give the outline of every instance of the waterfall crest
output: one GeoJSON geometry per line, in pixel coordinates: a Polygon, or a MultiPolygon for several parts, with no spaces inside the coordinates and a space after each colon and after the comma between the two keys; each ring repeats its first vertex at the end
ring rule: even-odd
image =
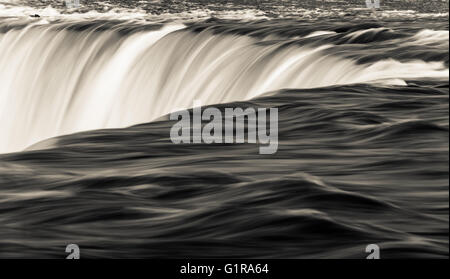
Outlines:
{"type": "Polygon", "coordinates": [[[381,82],[385,84],[405,85],[404,79],[421,77],[448,78],[448,69],[439,62],[410,61],[404,62],[388,59],[369,64],[360,64],[354,59],[339,57],[326,52],[333,44],[311,45],[286,44],[283,40],[264,39],[234,34],[215,34],[209,30],[193,32],[181,24],[167,24],[159,28],[146,29],[130,32],[120,24],[121,28],[114,28],[108,23],[82,25],[73,23],[59,23],[42,25],[32,24],[7,30],[0,34],[0,129],[4,135],[0,139],[0,153],[19,151],[36,142],[55,136],[93,129],[124,127],[153,120],[174,110],[191,107],[194,100],[200,100],[204,105],[251,99],[269,91],[285,88],[310,88],[340,84],[381,82]]]}

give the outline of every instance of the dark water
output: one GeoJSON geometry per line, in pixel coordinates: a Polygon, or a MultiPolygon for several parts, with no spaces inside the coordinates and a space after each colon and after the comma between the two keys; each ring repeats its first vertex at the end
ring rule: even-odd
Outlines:
{"type": "Polygon", "coordinates": [[[124,129],[95,131],[62,138],[58,146],[47,150],[26,152],[2,156],[1,171],[2,193],[17,193],[3,196],[0,207],[3,224],[0,237],[2,257],[61,257],[61,252],[68,242],[79,244],[84,257],[219,257],[316,258],[340,257],[365,258],[364,248],[369,243],[379,244],[383,257],[448,257],[448,83],[440,86],[376,87],[362,85],[335,87],[311,90],[286,90],[238,106],[277,106],[280,114],[279,149],[275,155],[258,155],[257,145],[173,145],[167,135],[173,122],[163,121],[124,129]]]}
{"type": "MultiPolygon", "coordinates": [[[[279,150],[273,155],[259,155],[259,144],[172,144],[169,132],[175,122],[163,117],[157,121],[119,129],[99,129],[50,139],[25,151],[0,155],[0,258],[65,258],[65,246],[71,242],[80,245],[82,258],[366,258],[365,247],[372,243],[380,246],[382,258],[448,258],[449,200],[449,141],[448,22],[444,19],[429,19],[353,22],[346,21],[322,22],[300,21],[293,19],[254,20],[247,22],[213,18],[205,21],[186,23],[186,29],[169,34],[163,40],[192,37],[192,43],[176,49],[171,55],[179,63],[195,52],[201,57],[210,57],[228,36],[253,38],[250,46],[232,61],[236,61],[251,53],[261,51],[243,75],[252,86],[276,66],[270,57],[282,60],[299,47],[318,48],[327,44],[332,45],[298,66],[285,83],[286,87],[251,98],[222,103],[222,96],[210,96],[221,110],[227,107],[279,108],[279,150]],[[203,54],[196,52],[195,44],[209,39],[217,41],[203,54]],[[318,87],[299,89],[287,81],[302,77],[298,87],[318,87]],[[307,37],[318,30],[330,33],[307,37]]],[[[107,20],[62,24],[58,21],[48,26],[79,35],[96,32],[99,36],[112,30],[117,33],[107,43],[156,27],[107,20]]],[[[21,21],[0,26],[3,34],[28,26],[21,21]]],[[[242,82],[226,74],[234,68],[215,74],[226,85],[242,82]]],[[[170,59],[168,65],[159,64],[168,81],[177,64],[170,59]]],[[[54,102],[51,97],[39,106],[54,102]]],[[[188,98],[175,92],[176,99],[188,98]]],[[[183,78],[196,78],[193,73],[183,78]]]]}

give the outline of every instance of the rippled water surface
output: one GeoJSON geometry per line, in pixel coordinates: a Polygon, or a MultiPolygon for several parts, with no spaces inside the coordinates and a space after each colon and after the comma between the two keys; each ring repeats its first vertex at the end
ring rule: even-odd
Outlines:
{"type": "Polygon", "coordinates": [[[325,16],[326,11],[313,11],[306,17],[278,12],[273,16],[263,9],[211,9],[201,12],[172,11],[167,14],[150,12],[147,1],[138,9],[127,2],[102,1],[77,11],[70,11],[50,1],[0,1],[0,130],[0,258],[64,258],[66,244],[77,243],[86,258],[366,258],[365,246],[372,243],[379,245],[382,258],[448,258],[449,153],[448,14],[422,10],[373,13],[368,11],[338,11],[327,21],[317,19],[317,14],[325,16]],[[260,144],[172,144],[169,132],[175,123],[166,115],[172,111],[192,107],[194,99],[218,108],[278,108],[278,151],[271,155],[259,155],[260,144]],[[120,9],[99,11],[101,5],[120,9]]]}

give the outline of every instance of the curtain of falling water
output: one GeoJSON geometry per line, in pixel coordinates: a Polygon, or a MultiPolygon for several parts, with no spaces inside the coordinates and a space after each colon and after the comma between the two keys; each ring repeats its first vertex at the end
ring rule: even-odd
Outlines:
{"type": "Polygon", "coordinates": [[[112,28],[93,27],[74,31],[69,24],[51,24],[47,25],[30,25],[0,33],[0,131],[0,153],[19,151],[41,140],[64,134],[93,129],[123,127],[152,120],[174,110],[191,107],[194,99],[200,100],[204,105],[249,99],[269,91],[285,88],[306,88],[341,84],[384,80],[394,84],[405,84],[400,79],[414,74],[415,70],[423,71],[430,67],[431,75],[443,75],[430,64],[420,63],[401,63],[394,61],[383,61],[370,65],[357,65],[354,61],[325,54],[322,50],[332,47],[328,44],[319,47],[297,46],[281,47],[281,43],[258,44],[258,39],[236,35],[214,35],[208,31],[197,33],[182,29],[184,25],[167,25],[158,30],[133,32],[125,35],[112,28]]]}

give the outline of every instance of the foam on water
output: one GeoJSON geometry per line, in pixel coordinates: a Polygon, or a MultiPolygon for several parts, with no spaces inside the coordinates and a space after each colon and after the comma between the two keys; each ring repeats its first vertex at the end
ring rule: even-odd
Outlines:
{"type": "Polygon", "coordinates": [[[154,22],[167,21],[188,21],[206,19],[212,16],[225,19],[237,19],[245,21],[260,19],[268,19],[264,12],[254,9],[229,10],[217,11],[211,10],[207,8],[188,10],[181,12],[166,12],[158,14],[152,14],[140,8],[130,8],[110,7],[103,9],[95,9],[79,11],[78,9],[66,9],[56,8],[49,5],[44,8],[4,4],[0,3],[0,18],[25,18],[31,21],[37,21],[29,16],[39,15],[41,22],[44,20],[49,23],[54,21],[63,20],[97,20],[101,19],[120,20],[134,20],[154,22]]]}

